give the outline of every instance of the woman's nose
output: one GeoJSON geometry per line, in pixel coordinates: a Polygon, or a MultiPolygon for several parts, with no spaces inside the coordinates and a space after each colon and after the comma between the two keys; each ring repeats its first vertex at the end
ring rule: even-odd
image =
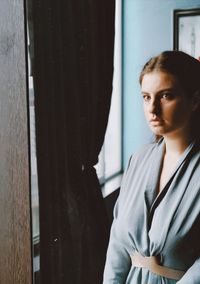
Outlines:
{"type": "Polygon", "coordinates": [[[149,112],[151,113],[158,114],[160,111],[160,105],[158,101],[156,100],[152,100],[149,105],[149,112]]]}

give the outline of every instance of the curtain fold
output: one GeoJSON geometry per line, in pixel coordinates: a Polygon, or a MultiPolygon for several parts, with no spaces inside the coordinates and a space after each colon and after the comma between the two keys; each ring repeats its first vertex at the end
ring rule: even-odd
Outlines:
{"type": "Polygon", "coordinates": [[[40,211],[40,248],[41,270],[40,275],[42,284],[50,283],[101,284],[106,251],[109,235],[109,227],[100,187],[94,167],[98,160],[98,155],[103,143],[108,117],[112,92],[115,0],[70,0],[66,1],[40,0],[35,0],[31,2],[33,7],[34,53],[34,67],[33,71],[35,95],[36,134],[40,211]]]}

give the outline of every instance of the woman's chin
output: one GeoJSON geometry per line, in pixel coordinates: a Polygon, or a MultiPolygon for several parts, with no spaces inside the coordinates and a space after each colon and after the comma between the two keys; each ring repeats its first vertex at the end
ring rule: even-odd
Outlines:
{"type": "Polygon", "coordinates": [[[162,136],[165,134],[165,130],[161,127],[153,127],[151,126],[150,128],[151,130],[155,135],[162,136]]]}

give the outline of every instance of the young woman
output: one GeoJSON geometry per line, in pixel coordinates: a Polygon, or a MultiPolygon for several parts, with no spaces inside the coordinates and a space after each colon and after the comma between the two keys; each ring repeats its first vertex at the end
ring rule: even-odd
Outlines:
{"type": "Polygon", "coordinates": [[[112,225],[104,275],[104,284],[155,284],[159,283],[174,284],[200,284],[200,156],[200,62],[192,57],[180,51],[166,51],[149,60],[145,65],[140,76],[141,92],[146,120],[156,137],[156,142],[146,146],[131,157],[128,168],[124,174],[119,197],[114,209],[114,220],[112,225]]]}

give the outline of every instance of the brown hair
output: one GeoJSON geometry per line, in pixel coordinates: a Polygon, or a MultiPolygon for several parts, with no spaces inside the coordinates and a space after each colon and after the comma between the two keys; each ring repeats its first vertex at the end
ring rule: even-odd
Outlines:
{"type": "MultiPolygon", "coordinates": [[[[185,93],[189,99],[195,95],[197,98],[199,95],[199,102],[200,100],[200,62],[193,57],[181,51],[165,51],[160,54],[150,59],[144,66],[141,72],[139,79],[140,85],[141,85],[144,75],[150,73],[154,71],[161,71],[166,72],[175,76],[181,85],[185,92],[185,93]]],[[[192,133],[194,137],[200,139],[200,126],[199,128],[200,120],[200,105],[195,112],[191,120],[192,128],[192,133]]],[[[156,140],[161,137],[158,136],[156,140]]]]}

